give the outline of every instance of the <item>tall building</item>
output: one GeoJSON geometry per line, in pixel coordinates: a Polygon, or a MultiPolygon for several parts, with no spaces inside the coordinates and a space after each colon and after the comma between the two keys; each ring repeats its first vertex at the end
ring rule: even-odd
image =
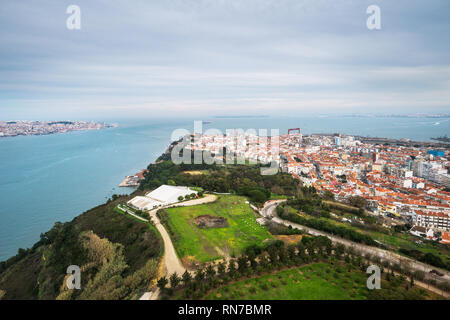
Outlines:
{"type": "Polygon", "coordinates": [[[379,159],[379,154],[377,152],[373,152],[372,157],[373,163],[377,163],[379,159]]]}
{"type": "Polygon", "coordinates": [[[340,137],[335,137],[334,140],[336,146],[337,146],[341,145],[341,141],[340,137]]]}

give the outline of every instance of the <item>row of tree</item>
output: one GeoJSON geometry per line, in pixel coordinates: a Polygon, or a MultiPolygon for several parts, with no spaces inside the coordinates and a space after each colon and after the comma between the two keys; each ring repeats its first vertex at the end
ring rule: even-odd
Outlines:
{"type": "MultiPolygon", "coordinates": [[[[200,269],[193,275],[187,271],[180,276],[175,273],[169,276],[169,278],[163,277],[159,279],[157,284],[163,294],[163,298],[169,298],[176,290],[180,291],[180,297],[188,299],[198,299],[204,296],[208,290],[241,278],[247,278],[255,275],[259,275],[281,269],[318,261],[326,260],[330,257],[337,259],[344,259],[345,247],[341,245],[334,246],[329,238],[321,236],[316,237],[304,237],[298,244],[286,245],[281,241],[273,241],[263,248],[256,246],[248,247],[244,254],[235,259],[231,259],[228,263],[220,262],[216,265],[211,264],[204,268],[200,269]]],[[[357,265],[365,265],[362,259],[352,258],[350,256],[346,258],[349,263],[353,261],[357,265]]]]}
{"type": "Polygon", "coordinates": [[[310,215],[317,217],[321,217],[330,218],[330,211],[329,206],[325,203],[319,198],[299,198],[297,199],[291,199],[286,202],[286,205],[310,215]]]}
{"type": "MultiPolygon", "coordinates": [[[[194,199],[198,196],[197,195],[196,193],[191,193],[193,194],[187,194],[183,197],[184,196],[179,196],[178,199],[178,201],[188,200],[190,199],[194,199]]],[[[202,195],[204,194],[199,192],[199,197],[204,196],[202,195]]]]}
{"type": "Polygon", "coordinates": [[[422,271],[413,272],[406,266],[398,264],[391,264],[385,260],[381,261],[378,257],[367,254],[363,255],[351,247],[347,248],[340,244],[333,244],[328,237],[318,236],[316,237],[303,237],[301,241],[296,244],[286,245],[280,241],[273,241],[263,248],[256,246],[249,247],[238,259],[231,259],[228,263],[222,262],[211,264],[193,273],[187,271],[181,276],[175,273],[171,274],[168,278],[163,277],[158,280],[157,284],[162,293],[162,298],[167,299],[176,293],[176,298],[189,299],[199,299],[205,296],[208,291],[234,281],[270,273],[288,268],[316,262],[327,262],[340,274],[346,267],[348,272],[358,269],[365,273],[369,265],[374,263],[380,267],[381,271],[388,283],[386,291],[374,290],[368,293],[368,298],[378,299],[383,298],[421,299],[424,297],[423,290],[407,292],[413,287],[415,279],[428,282],[448,292],[450,288],[447,283],[436,283],[436,281],[427,279],[422,271]],[[405,281],[405,275],[409,277],[409,285],[405,281]],[[395,276],[394,271],[403,275],[395,276]]]}
{"type": "Polygon", "coordinates": [[[378,246],[378,243],[370,236],[359,232],[344,226],[338,226],[328,221],[311,217],[312,218],[306,218],[299,215],[288,210],[284,210],[283,206],[277,206],[277,213],[280,218],[302,225],[319,230],[335,235],[337,235],[341,237],[358,243],[362,243],[373,246],[378,246]]]}

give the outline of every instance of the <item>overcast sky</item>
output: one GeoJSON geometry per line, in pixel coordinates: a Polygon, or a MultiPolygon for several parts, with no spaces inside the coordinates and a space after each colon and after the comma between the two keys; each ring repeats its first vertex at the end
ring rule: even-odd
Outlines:
{"type": "Polygon", "coordinates": [[[377,112],[400,113],[431,112],[450,112],[450,0],[370,0],[162,0],[20,0],[0,0],[0,119],[71,119],[132,116],[174,116],[241,114],[279,114],[377,112]],[[366,26],[366,8],[375,3],[381,8],[381,30],[368,30],[366,26]],[[66,9],[71,3],[81,7],[81,30],[68,30],[66,9]]]}

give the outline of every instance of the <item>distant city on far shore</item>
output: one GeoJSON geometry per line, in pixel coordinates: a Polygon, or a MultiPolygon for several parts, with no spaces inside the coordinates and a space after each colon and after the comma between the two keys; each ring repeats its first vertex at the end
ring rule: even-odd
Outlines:
{"type": "Polygon", "coordinates": [[[116,124],[109,124],[98,122],[88,121],[5,121],[0,121],[0,137],[28,136],[33,135],[44,135],[74,131],[95,130],[106,128],[116,127],[116,124]]]}

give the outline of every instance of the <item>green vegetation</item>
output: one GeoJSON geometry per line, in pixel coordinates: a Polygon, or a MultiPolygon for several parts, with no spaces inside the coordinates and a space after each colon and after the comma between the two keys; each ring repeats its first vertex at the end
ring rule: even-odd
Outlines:
{"type": "Polygon", "coordinates": [[[211,291],[203,298],[224,300],[231,299],[240,299],[253,300],[257,299],[266,300],[335,300],[366,299],[368,294],[368,290],[366,286],[367,275],[355,268],[349,271],[341,266],[341,273],[336,272],[337,267],[324,263],[314,263],[316,264],[307,265],[277,272],[259,277],[238,281],[211,291]]]}
{"type": "Polygon", "coordinates": [[[338,235],[344,238],[358,243],[362,243],[373,246],[379,246],[370,236],[354,230],[345,226],[337,226],[324,219],[312,218],[306,218],[295,213],[292,213],[287,207],[286,211],[283,206],[277,206],[277,213],[280,218],[312,228],[326,232],[332,234],[338,235]]]}
{"type": "Polygon", "coordinates": [[[238,281],[211,291],[203,298],[210,300],[239,300],[243,299],[248,300],[364,300],[368,299],[381,300],[418,300],[430,298],[440,298],[417,287],[411,287],[410,283],[404,277],[388,275],[388,281],[384,273],[380,290],[368,290],[366,286],[367,274],[358,268],[344,263],[332,265],[328,263],[315,263],[249,279],[238,281]]]}
{"type": "Polygon", "coordinates": [[[415,236],[406,231],[398,232],[395,228],[389,229],[379,226],[375,227],[368,225],[362,225],[356,222],[352,222],[351,225],[331,219],[326,220],[338,226],[343,226],[368,235],[385,247],[390,250],[434,266],[445,269],[450,270],[450,249],[447,245],[415,236]]]}
{"type": "Polygon", "coordinates": [[[115,207],[114,210],[119,213],[122,213],[131,212],[136,215],[144,219],[149,220],[149,215],[148,213],[141,210],[137,210],[123,203],[115,207]]]}
{"type": "Polygon", "coordinates": [[[245,203],[246,198],[240,196],[228,195],[222,195],[216,202],[194,206],[178,207],[160,210],[158,212],[158,216],[169,232],[174,243],[178,256],[186,262],[205,262],[214,260],[227,255],[231,256],[240,254],[247,246],[255,244],[260,244],[266,239],[272,238],[265,227],[260,226],[256,221],[255,216],[249,205],[245,203]],[[228,226],[221,228],[199,228],[195,223],[194,218],[205,215],[220,217],[227,219],[228,226]]]}
{"type": "Polygon", "coordinates": [[[288,227],[284,225],[276,223],[277,222],[272,221],[268,221],[265,226],[267,227],[269,232],[273,235],[296,235],[304,233],[301,230],[293,228],[290,226],[288,227]]]}
{"type": "Polygon", "coordinates": [[[341,245],[334,246],[328,237],[318,237],[303,237],[301,241],[294,245],[285,245],[279,241],[268,242],[264,248],[256,247],[250,247],[237,259],[232,259],[227,263],[221,262],[198,270],[194,276],[185,274],[181,278],[177,277],[170,287],[164,287],[163,292],[165,298],[182,299],[358,299],[435,299],[440,297],[414,286],[414,280],[409,281],[403,276],[396,276],[384,272],[380,290],[368,290],[366,286],[367,276],[366,272],[369,262],[351,250],[347,250],[341,245]]]}
{"type": "MultiPolygon", "coordinates": [[[[367,215],[364,209],[345,204],[332,201],[323,200],[314,192],[307,190],[303,198],[289,200],[285,203],[278,206],[277,213],[281,218],[316,229],[335,234],[353,241],[363,243],[374,246],[381,246],[390,250],[434,266],[445,269],[450,270],[450,249],[446,245],[416,237],[408,232],[410,226],[398,227],[389,229],[378,223],[376,218],[367,215]],[[342,222],[341,218],[348,218],[349,223],[342,222]],[[332,212],[336,215],[334,217],[330,216],[332,212]]],[[[363,202],[357,197],[353,197],[350,202],[362,206],[363,202]]]]}
{"type": "Polygon", "coordinates": [[[349,197],[348,200],[349,205],[357,208],[362,209],[366,206],[367,202],[366,199],[360,196],[351,196],[353,197],[349,197]]]}
{"type": "Polygon", "coordinates": [[[284,195],[280,195],[274,194],[273,191],[270,195],[270,196],[269,200],[273,200],[288,199],[290,198],[290,196],[284,195]]]}
{"type": "MultiPolygon", "coordinates": [[[[292,196],[296,194],[299,182],[290,175],[283,173],[279,173],[275,175],[261,175],[259,165],[252,166],[238,165],[230,165],[184,164],[176,165],[170,161],[163,161],[148,165],[148,171],[139,188],[142,190],[147,189],[153,189],[158,187],[162,184],[167,184],[170,179],[177,185],[199,187],[208,191],[223,193],[237,193],[241,189],[241,195],[248,195],[254,198],[255,202],[265,201],[273,194],[292,196]],[[196,171],[208,172],[208,174],[190,174],[193,170],[196,171]],[[253,193],[253,196],[247,193],[253,193]]],[[[165,159],[168,157],[163,157],[160,159],[165,159]]]]}
{"type": "Polygon", "coordinates": [[[237,194],[245,196],[247,196],[251,202],[262,204],[267,201],[270,197],[270,192],[264,188],[260,187],[250,187],[246,186],[248,187],[239,187],[237,193],[237,194]]]}
{"type": "Polygon", "coordinates": [[[123,199],[116,196],[114,200],[85,212],[70,222],[64,223],[58,223],[49,231],[41,235],[41,239],[30,249],[26,250],[21,249],[18,255],[0,264],[0,289],[5,291],[4,299],[125,299],[134,297],[148,286],[150,280],[156,276],[157,269],[162,250],[162,241],[155,227],[130,216],[115,210],[116,205],[123,199]],[[75,290],[67,291],[65,286],[66,270],[69,265],[79,265],[82,270],[82,290],[75,290]]]}

